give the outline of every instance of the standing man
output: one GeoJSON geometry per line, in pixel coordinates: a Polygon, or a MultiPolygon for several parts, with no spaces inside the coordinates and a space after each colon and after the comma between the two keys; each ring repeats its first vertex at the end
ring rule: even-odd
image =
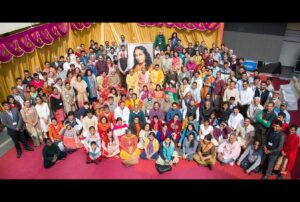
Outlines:
{"type": "Polygon", "coordinates": [[[4,110],[0,115],[1,120],[5,127],[7,127],[7,133],[12,139],[14,143],[15,147],[17,151],[17,158],[20,158],[22,153],[19,141],[21,141],[26,151],[33,151],[34,149],[29,146],[25,139],[24,134],[24,126],[22,118],[20,113],[16,108],[10,109],[9,106],[8,102],[4,101],[2,104],[4,110]]]}
{"type": "Polygon", "coordinates": [[[165,52],[166,48],[166,40],[164,34],[163,36],[163,31],[161,30],[160,29],[159,33],[155,38],[154,45],[153,43],[154,50],[156,46],[160,46],[159,47],[160,50],[164,50],[165,52]]]}
{"type": "Polygon", "coordinates": [[[262,169],[263,174],[262,179],[268,179],[271,174],[274,167],[277,159],[281,151],[284,144],[285,138],[284,134],[281,130],[282,124],[282,122],[278,120],[273,124],[273,130],[268,130],[270,131],[267,135],[263,150],[264,150],[262,169]]]}

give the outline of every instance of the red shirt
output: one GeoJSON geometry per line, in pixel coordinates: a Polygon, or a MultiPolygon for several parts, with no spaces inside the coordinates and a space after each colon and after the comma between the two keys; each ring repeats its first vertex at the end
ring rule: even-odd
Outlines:
{"type": "Polygon", "coordinates": [[[37,81],[33,79],[32,81],[31,79],[30,85],[34,86],[36,89],[39,88],[43,88],[44,82],[45,81],[40,79],[38,83],[37,81]]]}

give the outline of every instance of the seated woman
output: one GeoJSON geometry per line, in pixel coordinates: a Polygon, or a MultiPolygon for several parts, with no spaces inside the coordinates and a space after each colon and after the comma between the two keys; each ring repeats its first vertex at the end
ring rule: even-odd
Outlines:
{"type": "Polygon", "coordinates": [[[152,96],[155,100],[155,101],[159,101],[160,102],[164,99],[165,95],[165,94],[162,88],[161,89],[161,85],[157,84],[155,90],[153,91],[152,96]]]}
{"type": "Polygon", "coordinates": [[[45,141],[46,143],[43,149],[42,154],[43,152],[44,168],[48,168],[52,166],[59,160],[63,160],[65,158],[66,154],[65,152],[61,151],[57,145],[52,143],[51,139],[49,138],[48,137],[45,141]]]}
{"type": "Polygon", "coordinates": [[[209,125],[213,126],[215,128],[218,124],[219,126],[219,121],[217,117],[216,119],[215,112],[213,111],[210,115],[209,121],[209,125]]]}
{"type": "Polygon", "coordinates": [[[156,115],[152,117],[154,118],[153,119],[150,124],[151,126],[151,127],[155,133],[156,134],[160,129],[161,131],[162,125],[163,124],[161,120],[160,121],[157,115],[156,115]]]}
{"type": "Polygon", "coordinates": [[[228,125],[228,123],[224,121],[222,121],[219,125],[214,128],[213,133],[213,139],[215,140],[214,144],[217,146],[223,142],[223,141],[227,140],[229,135],[232,131],[232,130],[228,125]]]}
{"type": "Polygon", "coordinates": [[[56,122],[58,121],[54,118],[53,118],[49,126],[49,137],[53,143],[57,144],[58,143],[62,141],[62,137],[61,136],[60,131],[63,127],[62,123],[60,122],[56,122]]]}
{"type": "Polygon", "coordinates": [[[181,136],[178,143],[178,147],[181,147],[183,142],[185,141],[183,140],[189,136],[189,134],[193,134],[194,135],[194,139],[198,141],[199,141],[199,136],[198,136],[193,124],[191,123],[189,123],[187,127],[181,132],[181,136]]]}
{"type": "Polygon", "coordinates": [[[137,147],[138,140],[137,136],[132,134],[131,132],[132,131],[128,129],[125,131],[125,135],[121,137],[120,142],[120,146],[121,150],[120,153],[120,157],[122,160],[123,165],[124,165],[127,167],[134,165],[138,163],[138,159],[140,154],[140,150],[137,147]]]}
{"type": "Polygon", "coordinates": [[[65,147],[68,153],[69,152],[73,152],[80,148],[84,147],[83,146],[80,141],[77,133],[75,129],[71,127],[71,123],[70,121],[66,121],[64,126],[61,130],[60,132],[63,137],[63,142],[65,147]]]}
{"type": "Polygon", "coordinates": [[[104,157],[108,158],[113,157],[120,153],[119,144],[119,139],[114,135],[112,130],[110,129],[107,130],[107,135],[105,139],[102,139],[102,153],[103,157],[104,157]]]}
{"type": "Polygon", "coordinates": [[[201,139],[200,138],[199,145],[197,151],[194,155],[194,160],[200,165],[201,165],[205,166],[209,168],[209,170],[212,170],[212,165],[214,165],[216,161],[216,149],[215,145],[211,142],[212,138],[212,136],[213,135],[209,134],[205,136],[203,140],[201,139]]]}
{"type": "Polygon", "coordinates": [[[262,149],[261,144],[259,141],[255,141],[254,144],[250,144],[240,157],[237,163],[237,165],[241,167],[244,171],[250,175],[252,171],[256,173],[258,172],[260,163],[261,163],[261,159],[263,154],[263,150],[262,149]]]}
{"type": "Polygon", "coordinates": [[[150,92],[147,86],[148,85],[144,85],[140,94],[139,100],[140,99],[143,103],[144,101],[145,100],[149,97],[150,92]]]}
{"type": "Polygon", "coordinates": [[[169,138],[171,137],[166,137],[165,139],[160,145],[158,159],[156,160],[156,164],[159,165],[171,165],[169,166],[176,165],[179,161],[178,154],[175,150],[175,146],[174,142],[169,138]]]}
{"type": "Polygon", "coordinates": [[[179,115],[177,114],[175,114],[173,119],[170,120],[168,124],[168,128],[169,128],[172,134],[174,142],[177,143],[180,139],[180,135],[181,137],[180,133],[182,129],[182,125],[180,120],[179,119],[179,115]]]}
{"type": "Polygon", "coordinates": [[[120,141],[120,139],[125,133],[125,132],[128,128],[127,124],[125,122],[124,124],[121,117],[119,117],[116,119],[116,123],[113,127],[113,133],[120,141]]]}
{"type": "Polygon", "coordinates": [[[101,139],[98,132],[96,130],[94,126],[91,126],[89,129],[89,133],[87,135],[87,137],[86,137],[84,146],[87,151],[88,149],[88,148],[93,141],[96,142],[97,146],[100,147],[101,147],[101,139]]]}
{"type": "Polygon", "coordinates": [[[103,139],[107,136],[106,135],[107,130],[111,128],[111,124],[107,122],[109,121],[108,120],[104,115],[100,120],[98,124],[98,131],[101,139],[103,139]]]}
{"type": "Polygon", "coordinates": [[[98,90],[99,96],[103,98],[105,100],[107,100],[109,93],[110,93],[109,88],[108,82],[108,78],[105,72],[105,70],[102,74],[97,77],[97,83],[99,88],[98,90]]]}
{"type": "Polygon", "coordinates": [[[147,160],[154,159],[155,161],[158,157],[159,144],[157,139],[155,138],[155,134],[154,132],[150,132],[147,138],[145,139],[143,147],[144,148],[144,152],[140,155],[141,158],[147,160]]]}
{"type": "Polygon", "coordinates": [[[164,141],[166,137],[170,137],[171,140],[173,140],[173,137],[171,132],[168,128],[168,125],[165,123],[162,124],[162,129],[157,132],[156,137],[160,144],[164,141]]]}
{"type": "Polygon", "coordinates": [[[183,159],[190,161],[192,160],[196,151],[198,144],[198,142],[196,140],[193,132],[190,132],[187,137],[184,138],[183,147],[183,159]]]}
{"type": "Polygon", "coordinates": [[[209,126],[209,119],[205,119],[203,124],[200,125],[199,131],[199,135],[200,139],[202,139],[203,140],[206,135],[209,134],[213,135],[213,128],[210,124],[209,126]]]}
{"type": "Polygon", "coordinates": [[[98,165],[102,158],[101,157],[101,151],[99,145],[94,141],[92,141],[87,148],[87,153],[86,162],[87,164],[92,163],[96,163],[94,164],[98,165]]]}
{"type": "Polygon", "coordinates": [[[148,123],[147,122],[144,126],[144,127],[140,132],[138,136],[139,137],[138,148],[140,149],[144,149],[145,140],[147,139],[149,134],[151,133],[149,132],[153,132],[151,128],[151,125],[148,123]]]}

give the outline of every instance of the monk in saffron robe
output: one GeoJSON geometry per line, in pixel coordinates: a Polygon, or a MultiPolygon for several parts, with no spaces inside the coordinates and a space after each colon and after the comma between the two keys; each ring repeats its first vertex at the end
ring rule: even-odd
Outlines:
{"type": "Polygon", "coordinates": [[[156,65],[154,69],[155,70],[150,71],[150,77],[151,89],[153,90],[155,89],[157,84],[160,84],[158,85],[162,86],[164,79],[164,74],[159,65],[156,65]]]}

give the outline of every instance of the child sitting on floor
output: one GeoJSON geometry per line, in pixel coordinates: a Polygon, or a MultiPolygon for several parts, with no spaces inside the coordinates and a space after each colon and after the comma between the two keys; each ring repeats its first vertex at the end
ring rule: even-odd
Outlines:
{"type": "Polygon", "coordinates": [[[87,150],[87,158],[86,162],[87,164],[92,163],[94,163],[98,165],[98,164],[101,160],[101,153],[99,145],[98,147],[95,141],[92,141],[88,147],[87,150]]]}

